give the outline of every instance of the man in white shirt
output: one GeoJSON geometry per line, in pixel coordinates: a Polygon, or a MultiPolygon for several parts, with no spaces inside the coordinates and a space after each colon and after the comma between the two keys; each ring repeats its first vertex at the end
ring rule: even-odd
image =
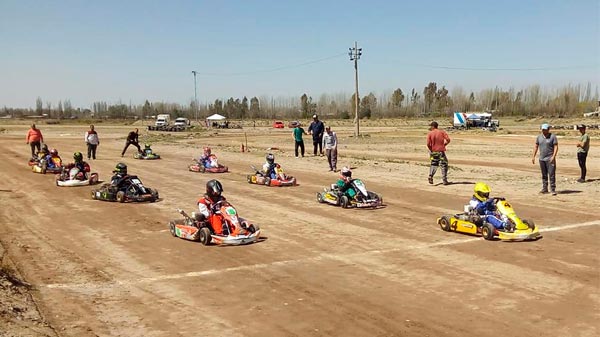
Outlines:
{"type": "Polygon", "coordinates": [[[331,131],[331,127],[327,126],[325,129],[325,132],[323,136],[323,147],[325,150],[330,169],[329,171],[337,171],[336,164],[337,166],[337,136],[335,132],[331,131]]]}
{"type": "Polygon", "coordinates": [[[90,130],[86,131],[84,138],[85,141],[87,145],[87,157],[88,161],[91,158],[95,160],[96,158],[96,151],[97,147],[99,144],[99,138],[97,133],[94,129],[94,125],[90,125],[90,130]]]}

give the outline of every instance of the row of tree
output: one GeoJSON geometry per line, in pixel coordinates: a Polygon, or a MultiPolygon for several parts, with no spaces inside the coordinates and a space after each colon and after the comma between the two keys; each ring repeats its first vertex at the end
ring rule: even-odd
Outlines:
{"type": "MultiPolygon", "coordinates": [[[[573,116],[596,109],[599,100],[598,87],[592,95],[592,85],[569,85],[553,90],[544,90],[537,84],[518,90],[511,88],[506,90],[500,88],[486,89],[479,92],[466,92],[459,87],[448,90],[444,85],[440,86],[435,82],[431,82],[420,91],[414,88],[408,93],[399,88],[378,96],[371,92],[359,99],[359,118],[422,117],[450,116],[452,112],[492,111],[498,116],[516,115],[533,116],[553,116],[560,117],[573,116]]],[[[333,118],[353,118],[355,113],[355,95],[346,93],[330,94],[322,94],[317,101],[305,93],[298,97],[263,97],[218,99],[211,103],[197,106],[193,101],[186,105],[162,102],[151,102],[147,100],[141,105],[124,104],[120,102],[113,104],[102,101],[94,102],[90,108],[74,108],[68,98],[54,105],[37,97],[35,110],[4,107],[2,113],[18,117],[33,115],[47,115],[51,118],[149,118],[154,115],[167,113],[175,117],[202,118],[215,113],[221,114],[233,119],[254,119],[267,118],[288,119],[307,118],[316,113],[333,118]]]]}

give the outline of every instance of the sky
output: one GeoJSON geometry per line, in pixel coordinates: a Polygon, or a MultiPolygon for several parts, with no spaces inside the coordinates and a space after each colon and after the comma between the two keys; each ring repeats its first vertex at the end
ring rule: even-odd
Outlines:
{"type": "Polygon", "coordinates": [[[191,71],[196,71],[196,92],[200,104],[231,97],[299,97],[304,93],[316,99],[323,94],[354,93],[354,67],[347,50],[357,42],[363,53],[358,63],[360,95],[390,92],[399,87],[406,93],[415,88],[420,92],[431,81],[443,86],[477,92],[489,88],[522,88],[536,83],[547,89],[591,82],[596,89],[600,82],[600,0],[526,0],[382,1],[272,0],[204,1],[198,0],[148,1],[52,1],[0,0],[0,106],[33,108],[37,97],[54,104],[69,99],[74,107],[90,107],[94,101],[141,104],[146,100],[189,104],[194,98],[194,78],[191,71]]]}

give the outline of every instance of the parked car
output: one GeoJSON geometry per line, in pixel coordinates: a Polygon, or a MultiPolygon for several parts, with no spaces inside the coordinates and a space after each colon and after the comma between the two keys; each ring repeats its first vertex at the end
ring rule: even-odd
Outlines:
{"type": "Polygon", "coordinates": [[[290,121],[288,125],[288,128],[294,128],[298,126],[301,126],[301,123],[298,121],[290,121]]]}
{"type": "Polygon", "coordinates": [[[180,117],[176,119],[174,123],[175,126],[180,126],[185,127],[191,124],[189,122],[188,118],[180,117]]]}
{"type": "Polygon", "coordinates": [[[273,128],[284,128],[284,123],[281,121],[274,121],[273,124],[273,128]]]}

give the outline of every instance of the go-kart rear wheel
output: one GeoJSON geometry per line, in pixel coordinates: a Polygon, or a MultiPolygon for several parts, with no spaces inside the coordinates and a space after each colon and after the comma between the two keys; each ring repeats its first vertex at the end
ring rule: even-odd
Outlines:
{"type": "Polygon", "coordinates": [[[271,180],[269,177],[265,177],[264,181],[264,185],[270,186],[271,180]]]}
{"type": "Polygon", "coordinates": [[[317,192],[316,197],[318,202],[320,203],[324,203],[323,194],[321,192],[317,192]]]}
{"type": "Polygon", "coordinates": [[[176,232],[175,226],[175,222],[171,221],[170,223],[169,221],[169,230],[172,235],[172,236],[177,237],[176,232]]]}
{"type": "Polygon", "coordinates": [[[201,243],[206,246],[207,245],[209,245],[212,239],[210,229],[206,227],[201,227],[203,228],[200,228],[199,238],[201,243]]]}
{"type": "Polygon", "coordinates": [[[450,218],[450,216],[443,216],[439,219],[438,224],[439,224],[441,229],[445,231],[451,231],[450,218]]]}
{"type": "Polygon", "coordinates": [[[524,219],[521,221],[525,224],[532,230],[535,228],[535,222],[534,224],[533,220],[524,219]]]}
{"type": "Polygon", "coordinates": [[[126,195],[124,191],[118,191],[116,194],[116,201],[118,201],[120,203],[124,203],[125,201],[126,195]]]}
{"type": "Polygon", "coordinates": [[[251,175],[247,175],[247,181],[248,183],[252,183],[252,176],[251,175]]]}
{"type": "Polygon", "coordinates": [[[98,180],[99,178],[97,174],[93,174],[90,176],[89,183],[91,185],[93,185],[98,183],[98,180]]]}
{"type": "Polygon", "coordinates": [[[482,230],[482,235],[485,240],[493,240],[495,233],[495,228],[492,224],[488,223],[485,223],[482,227],[481,232],[482,230]]]}
{"type": "Polygon", "coordinates": [[[349,206],[349,198],[345,195],[340,198],[340,206],[343,208],[348,208],[349,206]]]}

